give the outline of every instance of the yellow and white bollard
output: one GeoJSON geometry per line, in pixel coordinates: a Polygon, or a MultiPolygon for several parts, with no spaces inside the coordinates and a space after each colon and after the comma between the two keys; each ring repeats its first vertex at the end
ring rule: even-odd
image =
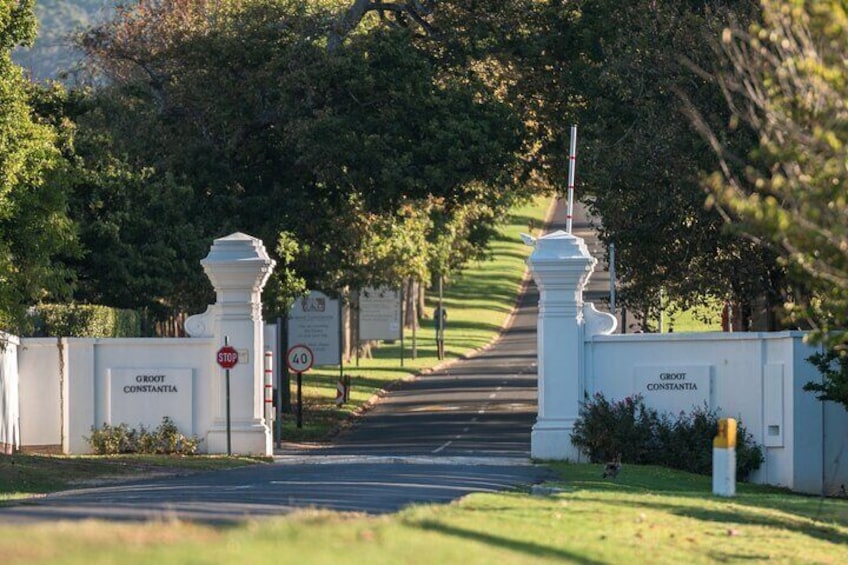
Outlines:
{"type": "Polygon", "coordinates": [[[718,434],[713,440],[713,494],[720,496],[729,497],[735,496],[736,484],[736,457],[737,423],[733,417],[719,420],[718,434]]]}

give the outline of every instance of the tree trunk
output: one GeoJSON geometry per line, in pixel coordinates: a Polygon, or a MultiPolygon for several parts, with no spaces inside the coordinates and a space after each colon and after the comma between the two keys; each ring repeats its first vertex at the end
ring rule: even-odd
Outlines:
{"type": "Polygon", "coordinates": [[[417,308],[419,322],[423,319],[427,318],[426,302],[426,298],[425,293],[426,289],[423,282],[419,281],[417,285],[418,287],[418,310],[417,308]]]}
{"type": "Polygon", "coordinates": [[[405,327],[410,328],[417,327],[418,323],[417,316],[417,285],[414,279],[409,278],[405,284],[405,302],[404,323],[405,327]]]}
{"type": "Polygon", "coordinates": [[[335,52],[341,45],[348,34],[357,27],[369,9],[371,4],[370,0],[355,0],[353,3],[332,26],[328,34],[327,51],[331,53],[335,52]]]}

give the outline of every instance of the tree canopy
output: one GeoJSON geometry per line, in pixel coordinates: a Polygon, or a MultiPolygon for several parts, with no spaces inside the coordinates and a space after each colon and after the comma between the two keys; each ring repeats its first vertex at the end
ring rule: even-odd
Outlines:
{"type": "Polygon", "coordinates": [[[11,52],[16,46],[29,43],[35,34],[35,22],[32,12],[33,0],[0,3],[0,324],[5,329],[20,330],[25,321],[25,308],[50,291],[57,292],[64,291],[67,272],[62,265],[53,263],[54,256],[72,243],[73,232],[65,213],[64,193],[51,179],[58,167],[58,154],[55,130],[33,118],[29,87],[20,68],[11,61],[11,52]]]}
{"type": "Polygon", "coordinates": [[[787,304],[794,315],[815,321],[823,338],[833,329],[842,330],[828,335],[833,344],[845,343],[848,314],[848,163],[846,106],[848,87],[844,65],[848,35],[848,14],[844,1],[796,2],[762,0],[762,18],[749,26],[731,25],[724,31],[722,45],[729,67],[720,77],[735,115],[758,134],[758,143],[750,153],[741,155],[724,145],[718,135],[708,128],[702,129],[722,159],[722,168],[709,179],[716,198],[750,235],[775,245],[795,277],[798,291],[787,304]]]}
{"type": "MultiPolygon", "coordinates": [[[[314,288],[339,289],[347,285],[398,283],[403,276],[426,279],[433,262],[428,259],[431,213],[471,221],[500,215],[518,196],[515,155],[522,141],[522,123],[480,80],[446,73],[443,63],[402,30],[380,29],[353,35],[335,51],[327,51],[327,26],[335,14],[320,6],[285,0],[219,2],[215,11],[203,2],[172,0],[168,2],[141,2],[118,11],[114,19],[89,31],[84,46],[112,82],[97,91],[91,108],[76,118],[110,144],[109,154],[131,156],[133,168],[151,171],[144,182],[160,184],[145,190],[155,194],[166,181],[180,188],[181,212],[195,227],[185,235],[205,240],[237,229],[274,242],[283,231],[300,242],[295,266],[314,288]]],[[[448,266],[456,267],[480,250],[492,227],[463,226],[472,248],[456,246],[448,266]]],[[[134,192],[114,186],[99,188],[128,195],[134,192]]],[[[209,289],[198,284],[196,293],[203,295],[209,289]]]]}
{"type": "MultiPolygon", "coordinates": [[[[811,210],[839,208],[839,198],[822,190],[822,198],[804,206],[778,192],[795,181],[782,167],[801,170],[813,160],[801,150],[810,139],[785,133],[788,120],[762,125],[782,112],[817,142],[833,145],[844,133],[826,119],[838,120],[837,106],[814,114],[791,100],[801,87],[781,94],[777,87],[788,84],[770,30],[769,16],[754,30],[761,8],[751,0],[680,2],[644,0],[505,1],[241,0],[137,0],[119,6],[110,19],[86,31],[81,47],[104,79],[89,89],[20,89],[22,108],[46,143],[39,190],[56,190],[54,205],[68,205],[84,253],[64,252],[58,265],[74,271],[76,299],[166,311],[194,310],[211,296],[197,265],[211,239],[239,229],[264,239],[288,263],[268,288],[270,303],[284,305],[288,290],[304,283],[327,290],[448,274],[482,253],[495,221],[516,200],[541,192],[565,192],[569,125],[579,124],[578,193],[599,217],[602,240],[615,244],[625,305],[646,314],[658,305],[659,291],[680,307],[709,298],[732,299],[750,319],[756,306],[772,307],[800,295],[808,306],[839,304],[839,230],[820,232],[800,249],[792,229],[805,225],[820,227],[842,218],[811,210]],[[725,27],[735,29],[725,48],[737,54],[728,59],[713,46],[725,27]],[[770,107],[744,96],[758,76],[770,107]],[[782,240],[752,227],[759,216],[770,218],[782,240]],[[753,72],[727,73],[742,53],[753,72]],[[767,186],[778,206],[764,209],[762,186],[767,186]],[[776,260],[780,249],[801,251],[785,264],[776,260]],[[709,205],[703,179],[716,169],[709,205]],[[787,280],[786,267],[817,275],[787,280]],[[803,218],[785,230],[787,212],[803,218]],[[824,116],[824,131],[805,131],[824,116]]],[[[814,45],[825,63],[819,77],[793,58],[793,73],[842,95],[834,65],[842,47],[814,45]]],[[[31,2],[16,2],[5,11],[7,50],[32,36],[31,2]]],[[[825,13],[841,14],[828,4],[830,12],[803,8],[808,20],[788,22],[775,36],[804,47],[798,28],[815,36],[825,13]]],[[[838,41],[839,18],[823,35],[838,41]]],[[[815,166],[828,171],[829,157],[815,166]]]]}

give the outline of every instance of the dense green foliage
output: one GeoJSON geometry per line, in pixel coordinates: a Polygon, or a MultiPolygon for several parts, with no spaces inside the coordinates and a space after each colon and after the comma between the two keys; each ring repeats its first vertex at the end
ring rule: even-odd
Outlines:
{"type": "Polygon", "coordinates": [[[201,440],[195,436],[188,437],[181,433],[172,419],[166,416],[160,425],[151,431],[143,426],[136,428],[131,428],[126,424],[110,425],[105,423],[99,428],[92,426],[90,437],[86,438],[94,453],[101,455],[108,455],[132,453],[147,454],[165,454],[192,455],[196,453],[201,440]]]}
{"type": "MultiPolygon", "coordinates": [[[[74,119],[97,144],[75,144],[76,155],[100,172],[119,155],[132,156],[117,171],[145,171],[143,190],[166,197],[159,214],[145,215],[161,223],[162,214],[173,209],[187,229],[166,226],[182,243],[182,252],[162,263],[168,269],[178,257],[196,265],[211,238],[239,230],[273,243],[283,234],[299,246],[287,265],[313,288],[337,289],[372,284],[397,284],[406,277],[427,280],[432,269],[454,269],[479,255],[493,233],[492,224],[518,197],[513,173],[522,123],[478,81],[446,75],[441,63],[402,31],[384,30],[356,34],[331,55],[323,44],[329,14],[319,7],[286,0],[220,2],[212,19],[204,2],[143,2],[118,11],[115,19],[87,33],[85,47],[112,84],[96,91],[90,110],[78,111],[74,119]],[[447,224],[464,239],[461,246],[435,235],[435,226],[447,224]],[[173,193],[181,205],[171,206],[166,195],[173,193]],[[105,141],[109,146],[105,155],[97,155],[105,141]]],[[[101,172],[95,182],[82,187],[81,194],[103,193],[104,207],[80,209],[92,218],[108,213],[117,225],[106,222],[107,235],[131,232],[126,222],[141,222],[139,233],[151,233],[133,213],[117,214],[111,200],[136,197],[140,191],[105,183],[101,172]]],[[[163,288],[159,301],[184,310],[209,298],[209,287],[190,278],[184,294],[163,288]]],[[[124,261],[105,272],[127,281],[146,276],[145,265],[124,261]]],[[[272,280],[265,295],[267,304],[284,304],[285,300],[269,295],[287,286],[272,280]]],[[[101,278],[104,268],[82,264],[81,274],[101,278]]],[[[118,280],[100,286],[102,296],[118,280]]],[[[128,298],[151,293],[128,291],[128,298]]],[[[162,248],[175,248],[170,237],[162,248]]],[[[152,200],[141,193],[139,203],[152,200]]]]}
{"type": "Polygon", "coordinates": [[[29,90],[20,68],[11,61],[10,52],[14,47],[32,41],[36,24],[32,15],[32,0],[0,3],[0,327],[13,331],[22,329],[26,321],[25,310],[27,305],[42,298],[49,291],[64,292],[67,272],[64,265],[53,261],[59,251],[68,247],[72,237],[72,229],[65,214],[65,195],[61,186],[50,182],[58,166],[59,153],[55,145],[56,134],[51,127],[33,118],[29,90]]]}
{"type": "MultiPolygon", "coordinates": [[[[439,2],[429,21],[435,31],[419,42],[440,45],[439,53],[456,73],[472,73],[486,81],[525,123],[522,178],[527,190],[550,189],[565,193],[570,124],[578,124],[578,197],[584,199],[600,220],[597,227],[604,242],[616,244],[618,269],[622,285],[618,301],[639,314],[650,330],[651,313],[659,310],[661,289],[665,309],[732,300],[745,323],[735,326],[748,328],[757,308],[769,312],[784,301],[788,287],[773,251],[729,229],[719,210],[706,208],[702,177],[717,166],[718,160],[689,118],[693,106],[702,110],[702,118],[720,130],[725,143],[744,152],[758,141],[750,127],[728,127],[730,116],[721,87],[701,69],[717,67],[722,62],[710,44],[731,21],[747,21],[756,14],[756,4],[748,0],[702,2],[579,0],[572,2],[539,2],[516,0],[508,2],[439,2]]],[[[777,327],[779,321],[769,316],[759,326],[777,327]]]]}
{"type": "Polygon", "coordinates": [[[822,376],[821,382],[810,382],[804,385],[803,390],[817,393],[817,398],[822,401],[831,401],[840,404],[848,411],[848,356],[841,351],[831,347],[825,351],[814,354],[807,359],[818,369],[822,376]]]}
{"type": "Polygon", "coordinates": [[[76,304],[40,304],[33,313],[34,318],[35,334],[40,336],[71,337],[137,337],[142,335],[142,320],[138,311],[114,308],[98,305],[76,304]]]}
{"type": "MultiPolygon", "coordinates": [[[[623,463],[654,464],[701,474],[712,474],[712,442],[717,433],[719,416],[717,412],[703,407],[696,407],[692,412],[672,418],[669,414],[659,414],[656,410],[646,407],[641,396],[628,397],[620,401],[608,401],[600,392],[584,400],[571,437],[573,444],[585,451],[592,462],[607,462],[619,457],[623,463]]],[[[764,462],[762,450],[754,441],[750,433],[740,424],[737,431],[737,476],[743,481],[764,462]]]]}
{"type": "Polygon", "coordinates": [[[197,264],[208,250],[212,237],[204,233],[202,224],[194,217],[191,188],[175,180],[173,176],[140,165],[120,148],[101,124],[115,118],[116,114],[108,105],[97,105],[85,90],[68,91],[58,86],[36,89],[33,101],[36,111],[53,125],[59,133],[58,145],[62,152],[64,167],[57,180],[67,193],[68,212],[77,226],[77,237],[81,251],[63,256],[62,261],[74,274],[74,297],[77,302],[107,305],[120,308],[146,310],[155,318],[163,318],[180,311],[201,309],[208,303],[211,286],[197,264]]]}
{"type": "MultiPolygon", "coordinates": [[[[579,123],[578,192],[601,219],[598,228],[605,243],[616,243],[621,301],[648,326],[656,309],[733,301],[743,330],[762,312],[758,327],[779,328],[776,310],[784,303],[801,305],[794,312],[814,315],[823,329],[845,324],[844,190],[837,164],[844,161],[840,115],[845,96],[839,65],[844,47],[844,5],[767,1],[764,14],[754,0],[703,2],[580,0],[561,2],[470,0],[382,3],[365,0],[136,0],[122,5],[80,39],[97,87],[66,92],[52,87],[18,93],[19,110],[35,105],[42,158],[30,162],[38,194],[30,195],[53,214],[48,229],[30,218],[17,226],[39,226],[35,233],[18,235],[35,267],[73,238],[61,215],[65,205],[78,231],[81,253],[68,248],[49,269],[19,277],[30,285],[5,303],[63,299],[62,283],[72,283],[76,301],[147,309],[159,317],[201,309],[212,293],[197,264],[213,238],[238,230],[262,238],[284,267],[267,286],[265,301],[274,315],[301,286],[331,290],[448,276],[482,255],[494,224],[515,201],[540,192],[565,190],[569,125],[579,123]],[[705,206],[704,177],[720,169],[710,182],[714,207],[705,206]],[[715,48],[725,28],[730,29],[724,52],[715,48]],[[806,47],[815,56],[809,61],[797,58],[806,47]],[[791,260],[785,265],[776,260],[780,248],[791,260]],[[745,221],[728,230],[727,219],[745,221]],[[787,267],[803,276],[787,279],[787,267]]],[[[90,2],[43,3],[44,30],[58,30],[48,17],[81,22],[100,9],[90,2]]],[[[22,3],[6,40],[7,49],[32,38],[31,3],[22,3]]]]}
{"type": "Polygon", "coordinates": [[[685,114],[689,105],[698,106],[705,120],[720,127],[726,143],[732,147],[751,148],[756,140],[749,128],[727,128],[730,115],[720,88],[707,77],[694,73],[691,66],[713,67],[717,58],[709,43],[729,21],[748,20],[754,8],[749,0],[718,2],[656,2],[644,0],[621,3],[607,0],[581,1],[579,50],[582,55],[579,69],[580,97],[585,101],[576,114],[584,140],[580,165],[582,189],[592,195],[590,206],[602,220],[599,230],[604,242],[615,243],[620,276],[625,283],[621,297],[626,306],[648,314],[660,306],[660,288],[668,304],[685,307],[715,299],[733,301],[743,316],[742,329],[748,328],[754,306],[773,308],[784,300],[782,274],[769,250],[725,228],[725,221],[717,210],[707,208],[700,178],[717,165],[717,159],[685,114]]]}
{"type": "Polygon", "coordinates": [[[759,142],[753,151],[742,156],[722,144],[719,135],[707,129],[705,133],[723,159],[721,172],[714,174],[709,182],[717,201],[739,220],[741,229],[776,246],[794,276],[798,291],[787,304],[796,316],[813,320],[820,332],[817,336],[844,350],[848,335],[844,330],[848,325],[848,170],[845,166],[848,155],[848,122],[845,118],[848,83],[845,71],[846,46],[848,42],[848,7],[844,1],[808,2],[762,1],[762,19],[747,27],[739,25],[726,28],[721,45],[729,67],[719,77],[728,94],[728,100],[739,120],[755,130],[759,142]],[[728,164],[743,160],[746,166],[740,172],[728,164]]]}

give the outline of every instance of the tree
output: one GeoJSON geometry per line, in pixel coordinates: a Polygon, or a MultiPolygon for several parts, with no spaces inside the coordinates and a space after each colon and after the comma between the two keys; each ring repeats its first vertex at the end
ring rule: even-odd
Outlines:
{"type": "Polygon", "coordinates": [[[25,309],[51,292],[67,291],[67,271],[62,264],[53,263],[55,254],[73,244],[73,229],[65,213],[65,199],[62,190],[51,181],[57,166],[59,154],[55,145],[55,132],[47,125],[33,119],[28,86],[21,69],[11,61],[11,52],[16,46],[29,43],[34,38],[35,22],[32,14],[33,0],[22,0],[0,3],[0,270],[0,326],[9,331],[19,331],[25,326],[25,309]]]}
{"type": "Polygon", "coordinates": [[[213,298],[211,285],[197,267],[197,262],[208,251],[210,240],[196,220],[191,187],[178,183],[172,175],[159,173],[148,167],[134,165],[115,150],[115,143],[104,124],[113,116],[108,107],[97,106],[87,90],[69,91],[56,84],[34,89],[34,111],[55,126],[62,157],[62,169],[56,180],[67,194],[68,214],[77,227],[79,248],[62,256],[61,260],[74,274],[73,299],[80,302],[147,311],[156,319],[165,319],[177,313],[201,308],[213,298]]]}
{"type": "Polygon", "coordinates": [[[514,172],[517,150],[521,142],[521,124],[481,81],[447,74],[440,61],[402,29],[376,29],[349,35],[346,42],[332,53],[326,52],[327,23],[335,20],[322,5],[284,0],[215,3],[174,0],[159,2],[143,0],[118,12],[113,20],[87,33],[85,46],[112,83],[97,91],[98,103],[111,118],[100,123],[115,155],[191,189],[184,207],[204,213],[193,219],[198,231],[212,236],[237,229],[274,242],[283,231],[301,247],[292,267],[312,288],[337,289],[386,282],[404,272],[426,273],[428,219],[418,217],[432,199],[443,201],[448,212],[472,205],[499,211],[519,195],[514,172]],[[387,261],[376,259],[383,250],[402,263],[389,268],[387,261]]]}
{"type": "Polygon", "coordinates": [[[818,329],[817,337],[844,351],[848,340],[848,214],[848,161],[846,106],[848,90],[844,66],[848,42],[848,15],[845,1],[796,2],[762,0],[762,19],[749,26],[729,26],[722,36],[722,47],[729,65],[720,78],[736,117],[754,129],[760,142],[750,154],[740,156],[707,128],[701,128],[721,158],[721,170],[709,179],[716,200],[739,226],[754,238],[775,245],[794,277],[797,293],[787,306],[797,317],[810,319],[818,329]],[[740,172],[737,163],[745,163],[740,172]]]}
{"type": "MultiPolygon", "coordinates": [[[[619,273],[625,282],[624,301],[628,308],[644,312],[659,305],[660,289],[680,307],[714,298],[738,300],[750,320],[755,304],[765,298],[770,310],[783,301],[787,283],[772,251],[729,230],[719,212],[706,207],[701,177],[718,162],[706,143],[684,115],[689,101],[702,108],[709,122],[724,129],[730,115],[720,88],[713,80],[692,70],[699,65],[711,66],[717,58],[708,41],[711,33],[718,33],[731,17],[747,19],[754,9],[749,0],[708,3],[590,0],[543,3],[521,0],[502,2],[439,2],[428,19],[431,35],[416,40],[441,56],[452,73],[473,75],[492,87],[525,123],[521,178],[527,191],[552,190],[565,194],[570,124],[579,123],[579,194],[600,219],[598,227],[603,242],[616,244],[619,273]]],[[[727,131],[726,141],[735,147],[750,148],[757,140],[749,128],[727,131]]]]}
{"type": "Polygon", "coordinates": [[[785,284],[772,252],[726,228],[721,214],[705,205],[706,196],[700,178],[716,166],[716,157],[685,115],[688,103],[700,108],[705,119],[723,133],[726,144],[735,147],[750,148],[756,140],[748,129],[725,130],[730,116],[721,91],[713,80],[693,72],[692,66],[712,66],[716,56],[708,41],[731,18],[748,19],[751,4],[745,0],[718,4],[635,1],[620,5],[603,0],[580,1],[579,32],[574,40],[582,62],[574,71],[580,100],[576,121],[581,123],[580,188],[593,212],[600,218],[599,233],[605,244],[615,243],[624,304],[646,314],[660,306],[660,289],[666,300],[684,307],[714,299],[735,301],[745,313],[743,327],[748,328],[756,303],[765,297],[768,311],[781,302],[785,284]]]}
{"type": "Polygon", "coordinates": [[[840,404],[848,411],[848,355],[842,354],[836,349],[829,349],[824,352],[816,353],[807,359],[817,368],[822,375],[822,382],[809,382],[804,385],[803,390],[817,393],[817,398],[822,401],[831,401],[840,404]]]}

